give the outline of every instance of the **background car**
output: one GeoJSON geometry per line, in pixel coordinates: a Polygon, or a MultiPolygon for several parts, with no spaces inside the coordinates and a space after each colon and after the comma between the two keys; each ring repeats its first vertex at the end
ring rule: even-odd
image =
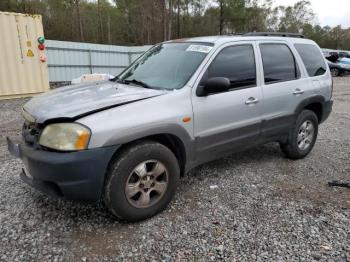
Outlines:
{"type": "Polygon", "coordinates": [[[346,56],[349,55],[345,52],[335,52],[331,51],[333,52],[324,53],[331,71],[332,76],[335,77],[340,76],[347,72],[350,72],[350,59],[346,56]]]}
{"type": "Polygon", "coordinates": [[[330,69],[332,76],[335,77],[343,75],[345,71],[339,64],[331,62],[332,61],[327,61],[328,63],[328,65],[330,69]]]}
{"type": "Polygon", "coordinates": [[[347,58],[350,58],[350,52],[348,51],[341,51],[338,53],[340,58],[345,58],[343,57],[347,58]]]}

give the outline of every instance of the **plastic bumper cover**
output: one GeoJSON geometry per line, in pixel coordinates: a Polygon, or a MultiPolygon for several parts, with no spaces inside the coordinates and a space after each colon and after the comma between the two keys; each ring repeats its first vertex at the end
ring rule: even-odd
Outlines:
{"type": "Polygon", "coordinates": [[[29,146],[15,143],[7,137],[8,149],[11,154],[21,159],[25,166],[20,176],[23,181],[33,187],[49,195],[57,197],[62,197],[67,199],[91,202],[98,202],[102,193],[106,171],[110,160],[119,146],[106,147],[75,152],[56,152],[46,151],[39,149],[35,149],[29,146]]]}
{"type": "Polygon", "coordinates": [[[325,121],[330,115],[332,111],[333,103],[333,101],[332,100],[324,102],[323,106],[323,110],[322,119],[320,122],[321,123],[325,121]]]}

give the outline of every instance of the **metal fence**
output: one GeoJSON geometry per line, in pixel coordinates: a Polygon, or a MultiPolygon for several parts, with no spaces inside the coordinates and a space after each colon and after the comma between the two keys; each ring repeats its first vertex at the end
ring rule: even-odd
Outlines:
{"type": "Polygon", "coordinates": [[[97,73],[105,73],[113,75],[117,75],[127,66],[144,52],[150,48],[150,46],[137,46],[133,47],[93,44],[48,40],[46,42],[49,73],[49,82],[60,82],[69,81],[82,75],[82,74],[97,73]]]}

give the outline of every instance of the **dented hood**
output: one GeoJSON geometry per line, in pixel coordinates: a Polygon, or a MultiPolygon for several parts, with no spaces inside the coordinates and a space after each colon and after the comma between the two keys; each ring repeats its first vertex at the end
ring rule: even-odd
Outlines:
{"type": "Polygon", "coordinates": [[[36,123],[43,123],[49,119],[68,118],[75,119],[92,113],[113,107],[161,95],[168,91],[164,91],[144,88],[130,85],[126,85],[110,81],[100,82],[68,86],[59,88],[37,96],[33,98],[23,106],[25,118],[28,113],[36,123]]]}

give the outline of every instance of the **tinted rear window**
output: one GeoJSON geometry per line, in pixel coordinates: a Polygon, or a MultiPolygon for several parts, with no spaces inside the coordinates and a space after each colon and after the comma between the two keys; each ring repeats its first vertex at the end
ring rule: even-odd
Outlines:
{"type": "Polygon", "coordinates": [[[315,45],[307,44],[295,44],[295,48],[296,48],[306,68],[308,73],[311,77],[325,74],[326,70],[326,65],[322,55],[320,51],[315,45]]]}
{"type": "Polygon", "coordinates": [[[260,47],[263,63],[265,83],[267,84],[276,82],[280,82],[294,80],[299,78],[299,71],[296,64],[295,59],[291,51],[287,45],[283,44],[278,44],[272,43],[270,44],[261,44],[260,47]]]}

